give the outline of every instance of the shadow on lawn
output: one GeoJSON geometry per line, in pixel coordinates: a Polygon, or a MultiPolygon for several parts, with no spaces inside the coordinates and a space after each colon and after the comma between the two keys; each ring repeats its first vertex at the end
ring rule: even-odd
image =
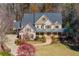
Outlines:
{"type": "Polygon", "coordinates": [[[75,51],[79,51],[79,46],[69,46],[69,48],[75,51]]]}
{"type": "Polygon", "coordinates": [[[79,44],[78,46],[76,45],[72,45],[65,43],[61,43],[63,44],[69,48],[75,51],[79,51],[79,44]]]}

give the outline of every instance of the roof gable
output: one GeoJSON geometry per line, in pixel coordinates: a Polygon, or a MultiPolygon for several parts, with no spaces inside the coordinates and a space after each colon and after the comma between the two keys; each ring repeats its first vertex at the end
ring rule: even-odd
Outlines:
{"type": "Polygon", "coordinates": [[[52,25],[53,23],[49,20],[48,20],[43,24],[48,25],[52,25]]]}
{"type": "Polygon", "coordinates": [[[26,30],[24,29],[29,28],[33,30],[34,32],[35,30],[36,29],[32,26],[33,25],[29,23],[25,26],[24,27],[22,30],[26,30]]]}
{"type": "Polygon", "coordinates": [[[34,30],[35,29],[33,25],[30,23],[29,22],[26,26],[30,27],[34,30]]]}
{"type": "Polygon", "coordinates": [[[48,19],[48,17],[44,15],[43,15],[34,23],[37,24],[44,24],[48,19]]]}

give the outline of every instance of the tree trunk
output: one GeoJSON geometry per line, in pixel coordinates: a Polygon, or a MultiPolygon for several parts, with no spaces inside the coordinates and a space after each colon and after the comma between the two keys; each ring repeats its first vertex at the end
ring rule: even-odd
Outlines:
{"type": "Polygon", "coordinates": [[[10,52],[11,51],[7,46],[6,44],[1,42],[0,45],[0,52],[10,52]]]}

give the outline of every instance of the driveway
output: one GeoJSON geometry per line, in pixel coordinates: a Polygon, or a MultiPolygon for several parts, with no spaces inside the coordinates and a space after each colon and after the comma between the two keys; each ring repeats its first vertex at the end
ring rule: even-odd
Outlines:
{"type": "Polygon", "coordinates": [[[6,43],[9,48],[11,48],[11,53],[14,55],[16,55],[16,50],[18,46],[15,44],[15,42],[16,38],[17,40],[16,35],[10,34],[8,36],[7,34],[8,41],[6,43]]]}

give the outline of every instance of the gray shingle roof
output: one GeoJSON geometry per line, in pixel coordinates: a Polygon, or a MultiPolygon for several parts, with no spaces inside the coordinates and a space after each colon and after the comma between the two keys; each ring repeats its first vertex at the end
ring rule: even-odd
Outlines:
{"type": "MultiPolygon", "coordinates": [[[[22,24],[23,28],[26,24],[30,23],[32,24],[36,24],[35,23],[42,15],[46,15],[49,19],[50,21],[54,22],[58,21],[61,25],[62,23],[62,14],[60,13],[37,13],[33,14],[31,13],[29,14],[24,14],[23,18],[22,19],[22,24]]],[[[16,22],[15,24],[15,28],[19,28],[19,22],[16,22]]]]}
{"type": "Polygon", "coordinates": [[[47,20],[49,20],[47,16],[43,15],[35,22],[35,24],[39,24],[43,25],[47,20]]]}
{"type": "Polygon", "coordinates": [[[35,21],[36,21],[43,15],[47,16],[50,21],[55,22],[57,21],[62,24],[62,14],[60,13],[36,13],[35,16],[35,21]]]}
{"type": "Polygon", "coordinates": [[[36,29],[36,32],[63,32],[63,28],[61,29],[36,29]]]}

